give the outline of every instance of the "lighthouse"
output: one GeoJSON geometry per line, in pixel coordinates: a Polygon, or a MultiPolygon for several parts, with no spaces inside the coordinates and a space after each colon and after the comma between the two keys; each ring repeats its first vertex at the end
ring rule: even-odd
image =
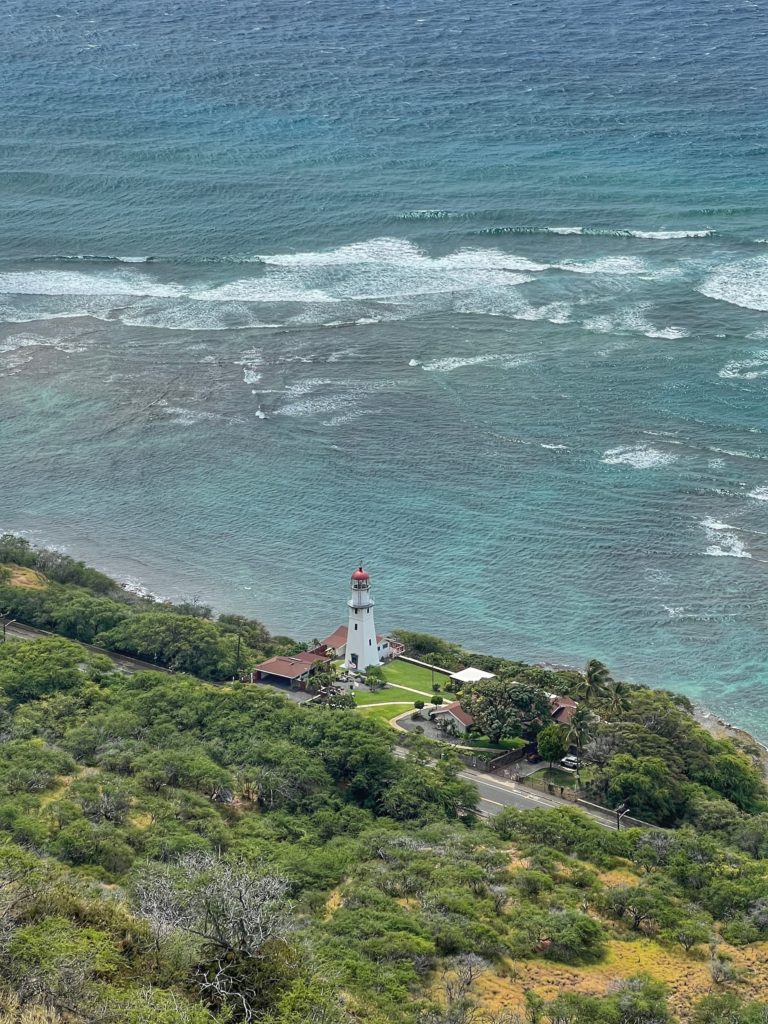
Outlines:
{"type": "Polygon", "coordinates": [[[379,653],[374,618],[374,602],[370,592],[370,574],[360,566],[351,575],[351,595],[348,601],[348,625],[345,658],[345,667],[364,672],[368,667],[380,665],[379,653]]]}

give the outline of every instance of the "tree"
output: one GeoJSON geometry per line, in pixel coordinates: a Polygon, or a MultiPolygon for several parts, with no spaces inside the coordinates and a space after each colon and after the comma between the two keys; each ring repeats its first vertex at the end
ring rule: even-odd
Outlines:
{"type": "Polygon", "coordinates": [[[602,707],[609,716],[613,718],[621,718],[630,706],[630,689],[627,684],[620,681],[609,680],[607,684],[603,698],[602,707]]]}
{"type": "Polygon", "coordinates": [[[475,723],[483,735],[487,735],[492,742],[519,736],[531,738],[537,734],[550,719],[549,699],[544,691],[537,687],[509,680],[491,679],[478,684],[462,700],[462,707],[475,718],[475,723]]]}
{"type": "Polygon", "coordinates": [[[584,748],[589,739],[593,723],[593,716],[586,705],[580,705],[575,710],[571,718],[566,735],[568,746],[575,746],[577,751],[578,765],[576,772],[577,780],[579,780],[580,766],[584,748]]]}
{"type": "Polygon", "coordinates": [[[665,761],[657,757],[633,757],[628,754],[618,754],[611,759],[607,767],[607,795],[613,806],[627,801],[634,816],[663,825],[671,825],[678,821],[683,811],[686,799],[684,789],[669,768],[665,761]]]}
{"type": "Polygon", "coordinates": [[[371,692],[375,692],[384,688],[388,685],[382,666],[370,666],[365,673],[365,682],[371,692]]]}
{"type": "Polygon", "coordinates": [[[287,898],[289,884],[286,878],[276,873],[268,873],[243,861],[227,861],[208,854],[197,854],[182,859],[177,866],[144,870],[135,887],[135,901],[139,913],[161,937],[181,932],[196,944],[200,960],[196,980],[201,993],[216,1008],[229,1008],[242,1020],[248,1022],[275,1003],[285,989],[294,960],[288,942],[292,921],[292,908],[287,898]]]}
{"type": "Polygon", "coordinates": [[[605,696],[609,685],[612,681],[609,671],[603,663],[595,659],[591,659],[586,665],[583,677],[578,687],[578,694],[583,701],[588,704],[594,704],[605,696]]]}
{"type": "Polygon", "coordinates": [[[567,734],[565,728],[553,723],[539,732],[536,739],[538,752],[542,758],[549,762],[551,768],[553,762],[558,761],[564,756],[568,748],[567,734]]]}

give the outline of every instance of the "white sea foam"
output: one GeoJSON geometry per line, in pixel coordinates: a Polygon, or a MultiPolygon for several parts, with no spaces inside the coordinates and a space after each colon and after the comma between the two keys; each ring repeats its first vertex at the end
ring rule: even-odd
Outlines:
{"type": "Polygon", "coordinates": [[[761,377],[768,376],[768,350],[757,350],[750,359],[734,360],[730,361],[718,371],[718,376],[725,379],[732,379],[753,380],[761,377]]]}
{"type": "Polygon", "coordinates": [[[748,493],[748,497],[760,501],[768,501],[768,486],[762,486],[754,489],[748,493]]]}
{"type": "Polygon", "coordinates": [[[676,460],[676,455],[664,452],[647,445],[636,445],[634,446],[621,446],[604,451],[601,461],[609,465],[620,464],[628,465],[637,469],[644,469],[658,467],[670,464],[676,460]]]}
{"type": "Polygon", "coordinates": [[[553,444],[541,443],[540,447],[544,449],[555,450],[570,450],[568,445],[560,444],[553,444]]]}
{"type": "Polygon", "coordinates": [[[662,608],[663,608],[667,611],[670,618],[679,618],[685,611],[685,606],[669,606],[665,604],[662,604],[662,608]]]}
{"type": "Polygon", "coordinates": [[[239,360],[235,360],[235,365],[240,365],[252,368],[263,364],[263,352],[259,349],[253,348],[243,352],[239,360]]]}
{"type": "Polygon", "coordinates": [[[354,402],[348,394],[338,394],[331,396],[317,396],[307,397],[284,405],[275,410],[276,414],[288,417],[298,417],[311,416],[320,413],[333,413],[340,409],[345,408],[350,412],[354,402]]]}
{"type": "Polygon", "coordinates": [[[505,368],[514,368],[525,364],[530,361],[531,357],[507,354],[488,354],[484,355],[448,357],[434,360],[421,364],[424,371],[437,372],[450,372],[460,368],[482,365],[495,364],[505,368]]]}
{"type": "Polygon", "coordinates": [[[351,407],[346,412],[333,416],[329,419],[322,421],[322,425],[331,427],[343,425],[358,419],[365,414],[365,410],[358,407],[351,407]]]}
{"type": "Polygon", "coordinates": [[[768,311],[768,257],[764,256],[726,264],[708,276],[698,288],[699,292],[707,297],[754,310],[768,311]]]}
{"type": "Polygon", "coordinates": [[[704,529],[707,540],[711,542],[703,553],[715,557],[726,557],[751,558],[752,556],[734,531],[734,527],[710,517],[706,517],[698,524],[704,529]]]}
{"type": "Polygon", "coordinates": [[[601,315],[585,319],[582,323],[584,329],[600,333],[622,333],[626,332],[639,333],[653,339],[676,340],[687,337],[689,332],[680,326],[657,327],[648,318],[648,314],[651,307],[648,303],[619,310],[611,315],[601,315]]]}
{"type": "Polygon", "coordinates": [[[557,265],[557,269],[582,274],[630,275],[647,272],[650,268],[646,261],[637,257],[629,256],[607,256],[583,262],[565,262],[557,265]]]}
{"type": "Polygon", "coordinates": [[[4,341],[0,342],[0,353],[11,353],[20,351],[24,349],[41,347],[50,348],[63,352],[72,353],[85,351],[87,347],[75,341],[56,338],[43,335],[27,334],[20,334],[16,335],[9,335],[4,341]]]}
{"type": "Polygon", "coordinates": [[[0,293],[19,295],[76,296],[147,296],[170,297],[184,296],[185,292],[182,286],[157,282],[149,276],[118,270],[93,274],[82,271],[37,270],[31,271],[0,273],[0,293]]]}
{"type": "Polygon", "coordinates": [[[185,425],[191,425],[195,423],[206,421],[218,421],[226,419],[221,414],[198,410],[193,410],[182,407],[164,405],[160,402],[155,404],[162,408],[162,412],[170,418],[170,422],[185,425]]]}
{"type": "Polygon", "coordinates": [[[143,584],[139,580],[129,577],[122,579],[121,584],[122,588],[126,591],[142,598],[150,598],[154,600],[163,600],[160,596],[152,592],[143,584]]]}
{"type": "Polygon", "coordinates": [[[312,393],[322,387],[330,385],[334,382],[328,379],[317,378],[313,379],[308,379],[290,384],[286,387],[286,393],[291,396],[299,396],[312,393]]]}
{"type": "Polygon", "coordinates": [[[256,384],[263,378],[261,373],[251,369],[245,368],[243,371],[243,381],[247,384],[256,384]]]}
{"type": "Polygon", "coordinates": [[[647,231],[634,230],[627,232],[633,237],[640,239],[671,240],[690,238],[700,238],[713,236],[715,232],[708,229],[702,229],[700,230],[669,230],[647,231]]]}
{"type": "Polygon", "coordinates": [[[394,262],[397,266],[420,267],[426,266],[438,271],[460,270],[465,269],[542,271],[550,266],[495,249],[483,248],[464,248],[442,257],[429,257],[416,244],[404,239],[383,237],[342,246],[332,250],[267,255],[257,256],[258,260],[266,264],[285,267],[350,266],[354,267],[363,264],[386,265],[394,262]]]}
{"type": "Polygon", "coordinates": [[[569,235],[580,235],[584,233],[584,228],[579,226],[569,227],[568,225],[563,227],[549,227],[546,229],[549,233],[568,236],[569,235]]]}

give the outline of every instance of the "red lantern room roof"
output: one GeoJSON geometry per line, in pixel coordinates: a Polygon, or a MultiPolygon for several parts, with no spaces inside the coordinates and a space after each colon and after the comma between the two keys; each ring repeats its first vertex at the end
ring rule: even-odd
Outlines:
{"type": "Polygon", "coordinates": [[[351,579],[354,581],[361,581],[370,579],[369,573],[364,570],[361,565],[358,569],[353,572],[351,579]]]}

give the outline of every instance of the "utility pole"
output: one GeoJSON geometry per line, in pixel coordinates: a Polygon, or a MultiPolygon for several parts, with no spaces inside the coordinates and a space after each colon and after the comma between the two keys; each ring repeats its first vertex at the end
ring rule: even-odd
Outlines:
{"type": "Polygon", "coordinates": [[[15,618],[8,620],[6,616],[10,614],[10,612],[3,613],[3,642],[6,643],[6,633],[7,627],[17,621],[15,618]]]}
{"type": "Polygon", "coordinates": [[[240,659],[241,639],[241,635],[238,631],[237,638],[236,661],[236,673],[235,677],[239,682],[240,676],[240,659]]]}

